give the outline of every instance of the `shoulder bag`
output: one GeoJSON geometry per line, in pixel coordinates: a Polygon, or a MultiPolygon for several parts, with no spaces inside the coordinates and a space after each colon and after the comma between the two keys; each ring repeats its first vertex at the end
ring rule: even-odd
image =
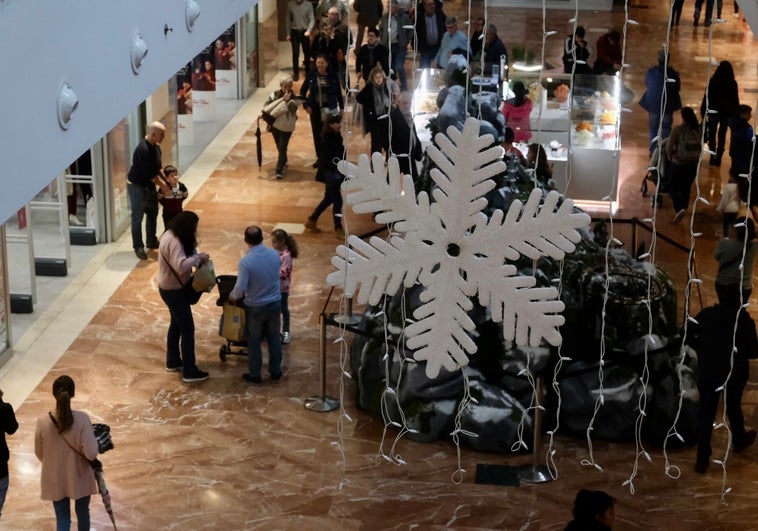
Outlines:
{"type": "MultiPolygon", "coordinates": [[[[81,452],[75,448],[61,431],[58,432],[70,448],[88,462],[94,471],[102,470],[103,466],[99,459],[90,460],[81,452]]],[[[114,447],[110,438],[110,427],[104,424],[93,424],[93,430],[95,430],[96,438],[98,437],[94,426],[103,426],[107,429],[108,443],[110,446],[104,450],[101,450],[101,446],[100,439],[98,439],[98,450],[100,454],[114,447]]],[[[59,428],[59,424],[51,412],[48,412],[50,418],[57,431],[59,428]]]]}
{"type": "Polygon", "coordinates": [[[182,289],[185,293],[191,306],[198,303],[203,292],[201,291],[197,291],[193,286],[194,274],[186,284],[181,284],[181,279],[170,263],[161,252],[164,260],[182,286],[181,290],[182,289]]]}

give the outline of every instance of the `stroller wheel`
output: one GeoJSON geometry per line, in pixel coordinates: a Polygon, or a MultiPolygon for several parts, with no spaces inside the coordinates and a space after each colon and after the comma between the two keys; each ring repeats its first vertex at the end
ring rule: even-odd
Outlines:
{"type": "Polygon", "coordinates": [[[648,189],[647,178],[645,178],[642,183],[640,189],[642,197],[647,197],[648,189]]]}
{"type": "Polygon", "coordinates": [[[230,351],[230,349],[228,345],[222,345],[219,350],[219,356],[221,361],[225,361],[227,355],[230,351]]]}

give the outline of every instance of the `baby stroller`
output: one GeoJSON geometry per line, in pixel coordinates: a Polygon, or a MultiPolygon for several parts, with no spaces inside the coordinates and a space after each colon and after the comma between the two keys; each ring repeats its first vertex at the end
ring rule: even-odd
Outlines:
{"type": "MultiPolygon", "coordinates": [[[[216,280],[219,296],[216,302],[216,306],[223,307],[226,303],[228,298],[236,283],[237,275],[217,275],[216,280]]],[[[219,348],[219,356],[221,361],[225,361],[227,355],[232,354],[247,356],[247,340],[243,340],[231,339],[225,336],[226,343],[219,348]],[[236,351],[232,349],[236,347],[240,349],[236,351]]],[[[224,318],[222,314],[219,326],[219,335],[224,337],[224,328],[223,324],[224,318]]],[[[242,301],[238,301],[239,306],[242,301]]]]}
{"type": "Polygon", "coordinates": [[[649,182],[653,183],[653,186],[658,186],[657,194],[654,194],[654,198],[651,202],[651,208],[657,200],[657,207],[662,207],[663,203],[663,195],[669,193],[669,188],[668,171],[669,161],[666,155],[666,146],[668,138],[662,140],[652,153],[648,169],[643,179],[640,190],[643,197],[647,197],[649,189],[649,182]]]}

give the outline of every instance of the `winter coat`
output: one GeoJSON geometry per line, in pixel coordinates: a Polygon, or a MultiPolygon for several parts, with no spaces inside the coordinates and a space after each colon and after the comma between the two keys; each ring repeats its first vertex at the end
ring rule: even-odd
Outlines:
{"type": "Polygon", "coordinates": [[[294,97],[294,93],[289,101],[285,101],[281,90],[277,90],[270,95],[264,104],[263,111],[267,112],[276,118],[271,127],[283,132],[290,132],[294,131],[297,118],[296,112],[297,110],[297,103],[294,97]]]}
{"type": "Polygon", "coordinates": [[[651,114],[660,114],[664,83],[666,87],[666,104],[662,114],[670,114],[682,108],[682,104],[680,94],[680,89],[681,83],[679,74],[673,68],[668,67],[666,76],[662,65],[657,65],[648,69],[645,78],[646,90],[639,103],[641,107],[651,114]],[[666,84],[666,78],[675,80],[666,84]]]}

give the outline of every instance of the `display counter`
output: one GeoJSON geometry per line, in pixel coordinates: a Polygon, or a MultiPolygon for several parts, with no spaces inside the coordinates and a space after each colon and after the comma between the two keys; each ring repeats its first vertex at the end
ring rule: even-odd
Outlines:
{"type": "MultiPolygon", "coordinates": [[[[616,203],[618,191],[618,172],[620,153],[619,124],[621,82],[614,76],[575,75],[573,85],[565,102],[556,101],[556,90],[569,82],[570,76],[556,75],[540,80],[538,74],[519,73],[509,83],[521,80],[530,88],[530,98],[534,104],[530,119],[531,136],[529,143],[540,143],[545,150],[549,162],[553,167],[553,178],[556,190],[578,203],[616,203]]],[[[414,95],[412,109],[417,133],[424,150],[431,142],[431,134],[426,125],[438,114],[437,97],[444,84],[444,72],[440,70],[427,69],[419,71],[419,83],[414,95]]],[[[512,95],[507,82],[503,87],[503,94],[512,95]]]]}

